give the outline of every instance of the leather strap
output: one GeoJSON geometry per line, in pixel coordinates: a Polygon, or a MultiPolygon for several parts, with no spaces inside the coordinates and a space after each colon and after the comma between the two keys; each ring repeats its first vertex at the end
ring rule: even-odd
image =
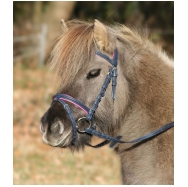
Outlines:
{"type": "Polygon", "coordinates": [[[90,109],[84,104],[80,101],[66,94],[57,94],[53,96],[53,99],[57,99],[66,101],[71,103],[75,105],[81,109],[82,109],[87,115],[90,109]]]}
{"type": "Polygon", "coordinates": [[[70,120],[72,124],[72,128],[73,126],[72,130],[73,134],[72,143],[74,144],[75,141],[77,137],[77,132],[76,123],[74,117],[70,108],[68,105],[69,104],[67,104],[62,100],[58,98],[54,98],[53,102],[52,103],[56,102],[60,102],[61,103],[68,114],[70,120]]]}
{"type": "Polygon", "coordinates": [[[89,134],[97,136],[101,138],[106,139],[105,141],[101,143],[94,146],[93,146],[89,144],[86,145],[93,147],[94,148],[98,148],[104,145],[105,145],[111,141],[110,147],[112,148],[117,143],[137,143],[147,140],[156,136],[159,134],[163,133],[164,132],[173,127],[174,127],[174,122],[172,122],[170,123],[165,125],[160,128],[159,129],[145,135],[139,138],[135,139],[131,141],[123,141],[119,139],[123,136],[118,136],[115,138],[103,133],[99,132],[98,132],[95,130],[90,128],[86,128],[85,131],[89,134]]]}
{"type": "Polygon", "coordinates": [[[118,52],[117,47],[114,51],[112,59],[111,59],[106,55],[102,53],[99,51],[96,52],[97,55],[109,62],[112,66],[117,67],[118,57],[118,52]]]}

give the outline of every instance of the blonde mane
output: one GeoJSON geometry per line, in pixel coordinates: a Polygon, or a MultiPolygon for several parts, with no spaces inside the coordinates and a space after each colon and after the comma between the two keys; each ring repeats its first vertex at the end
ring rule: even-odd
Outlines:
{"type": "Polygon", "coordinates": [[[126,27],[125,25],[120,25],[120,24],[114,27],[116,35],[116,36],[121,38],[129,44],[129,46],[135,54],[139,53],[142,55],[144,55],[146,50],[157,56],[166,63],[170,66],[173,66],[173,59],[172,59],[167,55],[165,51],[162,50],[161,46],[153,43],[148,37],[148,36],[144,30],[140,30],[133,28],[126,27]]]}
{"type": "Polygon", "coordinates": [[[51,55],[49,61],[50,67],[52,70],[55,69],[55,73],[57,80],[59,76],[60,77],[62,82],[63,79],[63,85],[60,85],[64,87],[65,87],[73,82],[78,72],[83,71],[85,67],[90,60],[92,55],[93,43],[93,24],[85,22],[77,21],[69,21],[71,22],[67,22],[68,28],[68,29],[63,32],[56,41],[52,50],[51,55]]]}
{"type": "MultiPolygon", "coordinates": [[[[54,44],[49,61],[50,68],[55,70],[56,80],[57,81],[59,76],[61,84],[60,87],[62,88],[67,86],[71,84],[75,79],[79,72],[83,72],[86,67],[94,54],[96,45],[93,34],[94,27],[94,23],[86,22],[77,20],[73,20],[66,23],[67,27],[59,37],[54,44]]],[[[112,33],[116,35],[116,37],[121,39],[130,45],[129,46],[133,53],[130,58],[132,58],[141,51],[142,54],[146,49],[152,52],[155,52],[158,57],[162,59],[170,65],[174,62],[167,56],[165,52],[162,51],[160,47],[155,45],[149,41],[145,33],[137,30],[128,28],[127,26],[118,24],[114,26],[106,26],[112,33]]]]}

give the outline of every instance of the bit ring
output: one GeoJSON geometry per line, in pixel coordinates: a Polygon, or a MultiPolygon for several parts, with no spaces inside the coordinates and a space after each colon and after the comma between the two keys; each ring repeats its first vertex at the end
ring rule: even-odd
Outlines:
{"type": "MultiPolygon", "coordinates": [[[[85,133],[85,131],[83,130],[79,130],[79,122],[83,121],[84,119],[86,122],[86,117],[82,117],[77,120],[77,124],[76,127],[78,132],[81,133],[85,133]]],[[[89,123],[89,127],[87,128],[91,128],[92,124],[90,120],[88,123],[89,123]]]]}

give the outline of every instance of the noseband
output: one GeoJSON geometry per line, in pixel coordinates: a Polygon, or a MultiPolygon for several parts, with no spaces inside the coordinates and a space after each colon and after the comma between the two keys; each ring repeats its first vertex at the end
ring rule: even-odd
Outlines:
{"type": "Polygon", "coordinates": [[[98,51],[96,52],[96,56],[97,55],[109,62],[112,66],[109,71],[103,84],[100,92],[96,98],[91,108],[89,108],[84,104],[80,101],[66,94],[57,94],[53,96],[53,100],[52,103],[56,102],[60,102],[63,106],[67,113],[72,124],[72,129],[73,135],[72,144],[74,144],[76,140],[77,136],[77,132],[82,133],[86,133],[97,136],[106,140],[97,145],[93,146],[87,142],[86,145],[96,148],[100,147],[104,145],[105,145],[111,141],[110,145],[111,149],[117,142],[122,143],[137,143],[155,136],[165,131],[174,126],[174,122],[165,125],[159,129],[146,135],[134,140],[127,142],[120,140],[122,136],[118,136],[115,138],[103,133],[99,132],[96,131],[96,126],[94,120],[94,114],[101,100],[101,98],[105,96],[105,92],[112,78],[112,98],[114,101],[116,91],[117,79],[118,51],[116,47],[111,60],[107,55],[106,55],[98,51]],[[82,117],[77,120],[77,124],[76,122],[72,112],[69,106],[66,102],[74,104],[74,105],[82,110],[86,115],[85,117],[82,117]],[[83,130],[79,130],[79,125],[80,121],[84,121],[83,120],[88,122],[89,126],[83,130]]]}

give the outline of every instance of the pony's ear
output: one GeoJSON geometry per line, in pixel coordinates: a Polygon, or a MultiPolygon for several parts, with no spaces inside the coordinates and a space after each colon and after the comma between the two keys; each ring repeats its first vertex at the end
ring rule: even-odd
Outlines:
{"type": "Polygon", "coordinates": [[[63,19],[61,20],[62,30],[63,32],[67,30],[68,29],[67,25],[63,19]]]}
{"type": "Polygon", "coordinates": [[[104,51],[108,53],[113,53],[113,52],[115,48],[115,37],[110,32],[107,27],[97,20],[95,20],[94,25],[94,37],[95,41],[97,44],[97,45],[101,51],[104,51]]]}

